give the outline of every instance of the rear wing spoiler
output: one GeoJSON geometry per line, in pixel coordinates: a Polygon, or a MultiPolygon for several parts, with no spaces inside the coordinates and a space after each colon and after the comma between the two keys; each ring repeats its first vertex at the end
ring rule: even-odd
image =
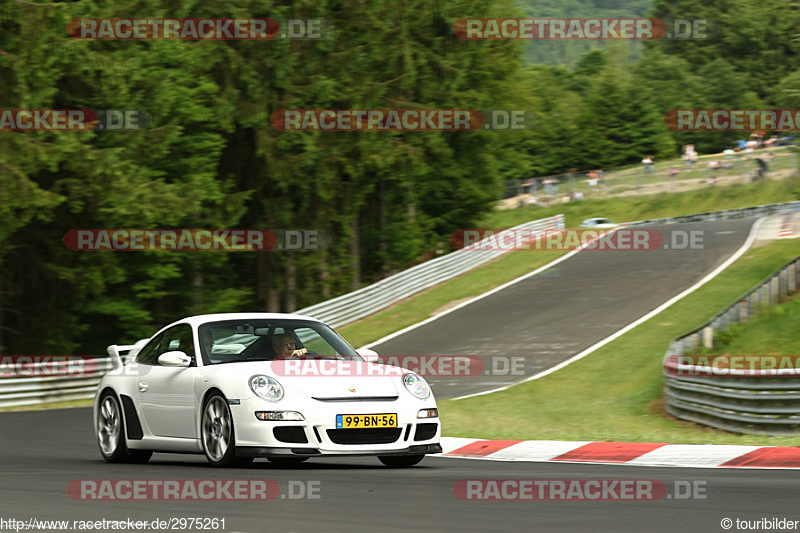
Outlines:
{"type": "Polygon", "coordinates": [[[142,347],[146,344],[149,339],[142,339],[131,345],[111,345],[107,347],[107,351],[112,361],[113,366],[115,369],[120,368],[138,354],[142,347]]]}

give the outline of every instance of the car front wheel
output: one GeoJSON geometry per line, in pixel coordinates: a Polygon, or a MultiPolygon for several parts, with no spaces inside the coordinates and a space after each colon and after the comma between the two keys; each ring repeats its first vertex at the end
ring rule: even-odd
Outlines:
{"type": "Polygon", "coordinates": [[[232,415],[227,401],[221,393],[215,392],[209,396],[204,405],[201,423],[201,436],[203,449],[207,459],[213,466],[224,467],[237,465],[237,459],[235,455],[235,436],[232,415]]]}

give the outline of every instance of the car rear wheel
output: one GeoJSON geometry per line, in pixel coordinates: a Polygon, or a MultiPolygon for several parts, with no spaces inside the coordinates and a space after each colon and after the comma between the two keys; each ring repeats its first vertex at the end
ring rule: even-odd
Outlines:
{"type": "Polygon", "coordinates": [[[101,453],[106,462],[117,463],[126,462],[143,463],[149,460],[153,452],[148,450],[128,450],[125,437],[122,413],[118,399],[112,391],[108,391],[103,394],[99,405],[96,432],[101,453]]]}
{"type": "Polygon", "coordinates": [[[204,452],[208,461],[213,465],[220,467],[234,466],[238,463],[235,454],[235,436],[232,417],[228,403],[221,393],[215,392],[209,396],[204,405],[201,423],[201,438],[204,452]]]}
{"type": "Polygon", "coordinates": [[[392,468],[401,468],[410,467],[415,465],[422,461],[425,455],[406,455],[402,456],[379,456],[378,458],[385,466],[392,468]]]}

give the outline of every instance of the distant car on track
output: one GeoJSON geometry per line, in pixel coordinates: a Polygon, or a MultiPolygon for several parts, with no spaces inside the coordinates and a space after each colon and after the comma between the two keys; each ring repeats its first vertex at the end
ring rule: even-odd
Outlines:
{"type": "Polygon", "coordinates": [[[280,464],[295,464],[312,457],[361,455],[376,456],[389,467],[407,467],[419,463],[426,454],[442,452],[437,404],[428,383],[418,374],[395,366],[378,364],[375,351],[354,349],[329,326],[311,317],[288,314],[229,314],[191,316],[163,328],[145,343],[128,346],[108,346],[116,367],[102,378],[94,403],[94,428],[102,456],[108,462],[146,462],[154,452],[201,453],[215,466],[243,466],[259,456],[280,464]]]}
{"type": "Polygon", "coordinates": [[[580,227],[587,228],[615,228],[620,225],[612,222],[606,218],[601,218],[597,217],[595,218],[590,218],[583,221],[580,225],[580,227]]]}

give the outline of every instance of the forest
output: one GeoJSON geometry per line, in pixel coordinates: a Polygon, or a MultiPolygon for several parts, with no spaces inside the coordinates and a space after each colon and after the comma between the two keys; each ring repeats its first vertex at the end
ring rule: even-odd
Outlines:
{"type": "Polygon", "coordinates": [[[693,143],[701,154],[723,150],[742,133],[674,132],[665,127],[663,115],[673,108],[800,108],[799,34],[800,6],[781,0],[739,2],[718,0],[523,2],[500,0],[410,0],[405,2],[133,0],[122,5],[100,1],[52,2],[9,0],[0,3],[0,100],[2,109],[99,109],[144,110],[149,126],[135,131],[0,131],[0,354],[99,354],[111,343],[132,342],[181,317],[208,312],[243,311],[288,312],[334,297],[450,250],[447,237],[456,229],[474,227],[499,198],[503,181],[637,163],[647,153],[661,159],[677,156],[684,144],[693,143]],[[633,16],[714,20],[721,33],[712,39],[629,42],[527,42],[519,40],[461,40],[453,35],[453,21],[468,17],[633,16]],[[327,248],[315,251],[207,253],[197,251],[75,252],[63,242],[70,229],[243,228],[314,229],[331,237],[327,248]],[[277,109],[523,109],[536,115],[534,127],[523,131],[414,131],[374,132],[280,131],[269,122],[277,109]],[[331,29],[317,40],[80,40],[66,32],[71,19],[110,17],[325,19],[331,29]]]}

